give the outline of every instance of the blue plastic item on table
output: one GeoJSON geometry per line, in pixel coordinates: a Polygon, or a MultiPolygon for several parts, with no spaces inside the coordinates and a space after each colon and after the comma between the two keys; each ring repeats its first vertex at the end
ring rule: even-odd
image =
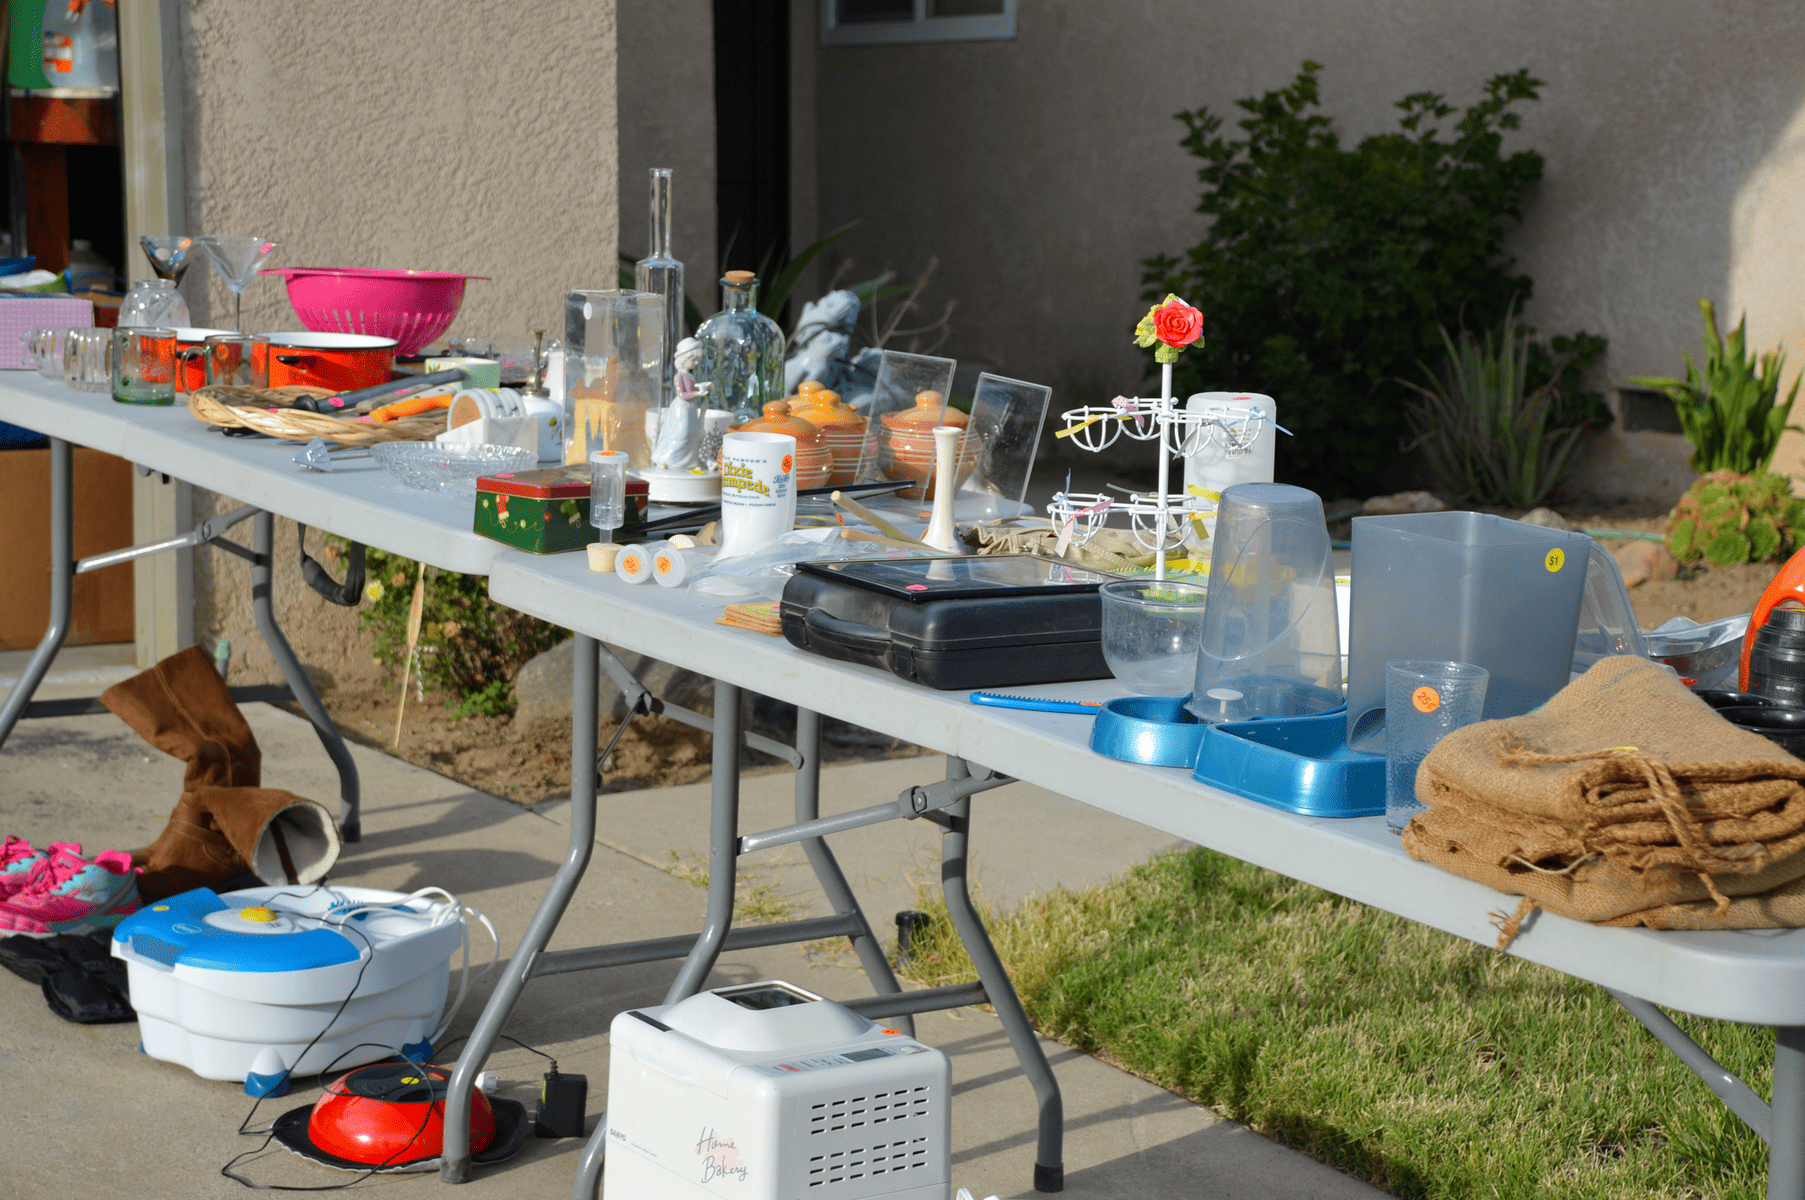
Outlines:
{"type": "Polygon", "coordinates": [[[1118,698],[1105,703],[1093,723],[1089,746],[1094,752],[1119,760],[1163,767],[1193,768],[1207,727],[1185,708],[1189,695],[1176,697],[1135,696],[1118,698]]]}
{"type": "Polygon", "coordinates": [[[1220,724],[1206,727],[1193,775],[1196,780],[1255,801],[1307,816],[1341,818],[1379,815],[1385,812],[1386,758],[1347,748],[1345,709],[1306,716],[1220,724]]]}

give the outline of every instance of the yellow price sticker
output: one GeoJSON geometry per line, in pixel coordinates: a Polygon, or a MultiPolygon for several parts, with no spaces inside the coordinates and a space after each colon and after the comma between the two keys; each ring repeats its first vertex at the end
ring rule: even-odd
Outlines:
{"type": "Polygon", "coordinates": [[[1566,555],[1560,547],[1549,550],[1545,558],[1545,565],[1548,572],[1553,573],[1559,572],[1564,565],[1566,555]]]}

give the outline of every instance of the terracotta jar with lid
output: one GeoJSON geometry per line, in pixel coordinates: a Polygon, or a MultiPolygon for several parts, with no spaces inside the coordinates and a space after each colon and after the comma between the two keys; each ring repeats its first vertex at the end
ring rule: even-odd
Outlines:
{"type": "Polygon", "coordinates": [[[826,486],[842,487],[855,482],[868,422],[852,407],[843,403],[838,393],[809,381],[800,386],[799,393],[808,400],[808,405],[799,409],[792,408],[792,415],[819,427],[833,458],[832,472],[826,486]]]}
{"type": "MultiPolygon", "coordinates": [[[[913,479],[919,486],[900,493],[903,498],[932,500],[936,494],[938,481],[933,479],[935,452],[934,428],[944,425],[964,429],[969,426],[969,415],[946,404],[940,392],[929,390],[917,394],[914,407],[882,416],[878,442],[878,467],[886,477],[894,480],[913,479]]],[[[960,445],[956,486],[969,475],[977,463],[981,448],[974,438],[966,437],[960,445]]]]}
{"type": "Polygon", "coordinates": [[[795,469],[796,487],[801,490],[826,486],[833,467],[833,455],[820,428],[808,421],[788,414],[786,401],[775,400],[763,405],[763,415],[730,428],[730,432],[763,432],[787,435],[795,438],[797,445],[795,469]]]}

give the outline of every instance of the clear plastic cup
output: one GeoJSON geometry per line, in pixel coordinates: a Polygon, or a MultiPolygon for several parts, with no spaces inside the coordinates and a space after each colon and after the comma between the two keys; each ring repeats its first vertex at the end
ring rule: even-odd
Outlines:
{"type": "Polygon", "coordinates": [[[1183,581],[1121,580],[1101,586],[1103,654],[1114,676],[1132,691],[1149,695],[1177,697],[1189,691],[1195,674],[1197,653],[1202,635],[1208,589],[1204,584],[1183,581]]]}
{"type": "Polygon", "coordinates": [[[1436,659],[1398,659],[1386,663],[1387,765],[1386,818],[1389,829],[1399,834],[1414,814],[1426,810],[1416,799],[1416,779],[1419,766],[1433,748],[1447,733],[1481,719],[1489,678],[1487,669],[1469,664],[1436,659]]]}

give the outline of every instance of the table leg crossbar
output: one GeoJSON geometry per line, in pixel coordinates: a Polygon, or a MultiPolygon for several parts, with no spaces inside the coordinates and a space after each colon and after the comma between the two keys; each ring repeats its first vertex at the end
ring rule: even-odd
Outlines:
{"type": "MultiPolygon", "coordinates": [[[[795,824],[742,839],[738,834],[740,753],[744,745],[773,753],[742,733],[739,687],[716,680],[713,718],[686,713],[713,734],[709,893],[703,929],[699,934],[556,952],[544,951],[593,854],[597,778],[580,766],[597,762],[597,684],[604,669],[624,694],[630,716],[658,710],[677,717],[675,706],[662,706],[598,640],[577,635],[573,686],[572,811],[570,840],[563,862],[454,1067],[446,1109],[441,1178],[454,1183],[469,1180],[467,1097],[525,982],[535,976],[678,958],[684,960],[663,1002],[673,1003],[699,992],[722,951],[847,936],[877,994],[846,1004],[871,1019],[890,1019],[912,1033],[912,1014],[987,1002],[994,1005],[1040,1104],[1035,1184],[1040,1191],[1061,1190],[1063,1117],[1058,1085],[969,897],[966,874],[970,795],[1011,781],[990,773],[974,774],[962,760],[950,760],[946,781],[908,790],[898,801],[823,820],[819,814],[820,714],[799,709],[795,747],[773,743],[796,768],[795,824]],[[955,925],[980,975],[975,983],[903,993],[823,836],[841,829],[906,817],[924,817],[943,825],[942,886],[955,925]],[[739,929],[732,928],[738,856],[753,849],[799,841],[835,915],[739,929]]],[[[605,1151],[605,1112],[584,1151],[571,1195],[581,1200],[597,1196],[605,1151]]]]}
{"type": "Polygon", "coordinates": [[[1722,1100],[1727,1107],[1769,1146],[1768,1200],[1805,1200],[1805,1027],[1777,1027],[1772,1104],[1763,1100],[1746,1083],[1708,1053],[1655,1004],[1608,987],[1604,989],[1722,1100]]]}
{"type": "Polygon", "coordinates": [[[53,437],[49,439],[51,576],[50,619],[45,633],[0,711],[0,748],[21,719],[89,714],[106,711],[96,698],[34,702],[32,698],[68,637],[71,619],[74,576],[169,551],[211,545],[252,561],[253,611],[259,629],[284,678],[286,685],[230,689],[236,702],[294,699],[303,709],[339,773],[341,788],[341,837],[349,843],[360,840],[359,776],[349,751],[275,620],[272,604],[273,558],[273,514],[248,505],[209,519],[182,536],[75,560],[73,552],[73,466],[71,442],[53,437]],[[249,549],[223,538],[227,530],[247,519],[254,519],[253,547],[249,549]]]}

